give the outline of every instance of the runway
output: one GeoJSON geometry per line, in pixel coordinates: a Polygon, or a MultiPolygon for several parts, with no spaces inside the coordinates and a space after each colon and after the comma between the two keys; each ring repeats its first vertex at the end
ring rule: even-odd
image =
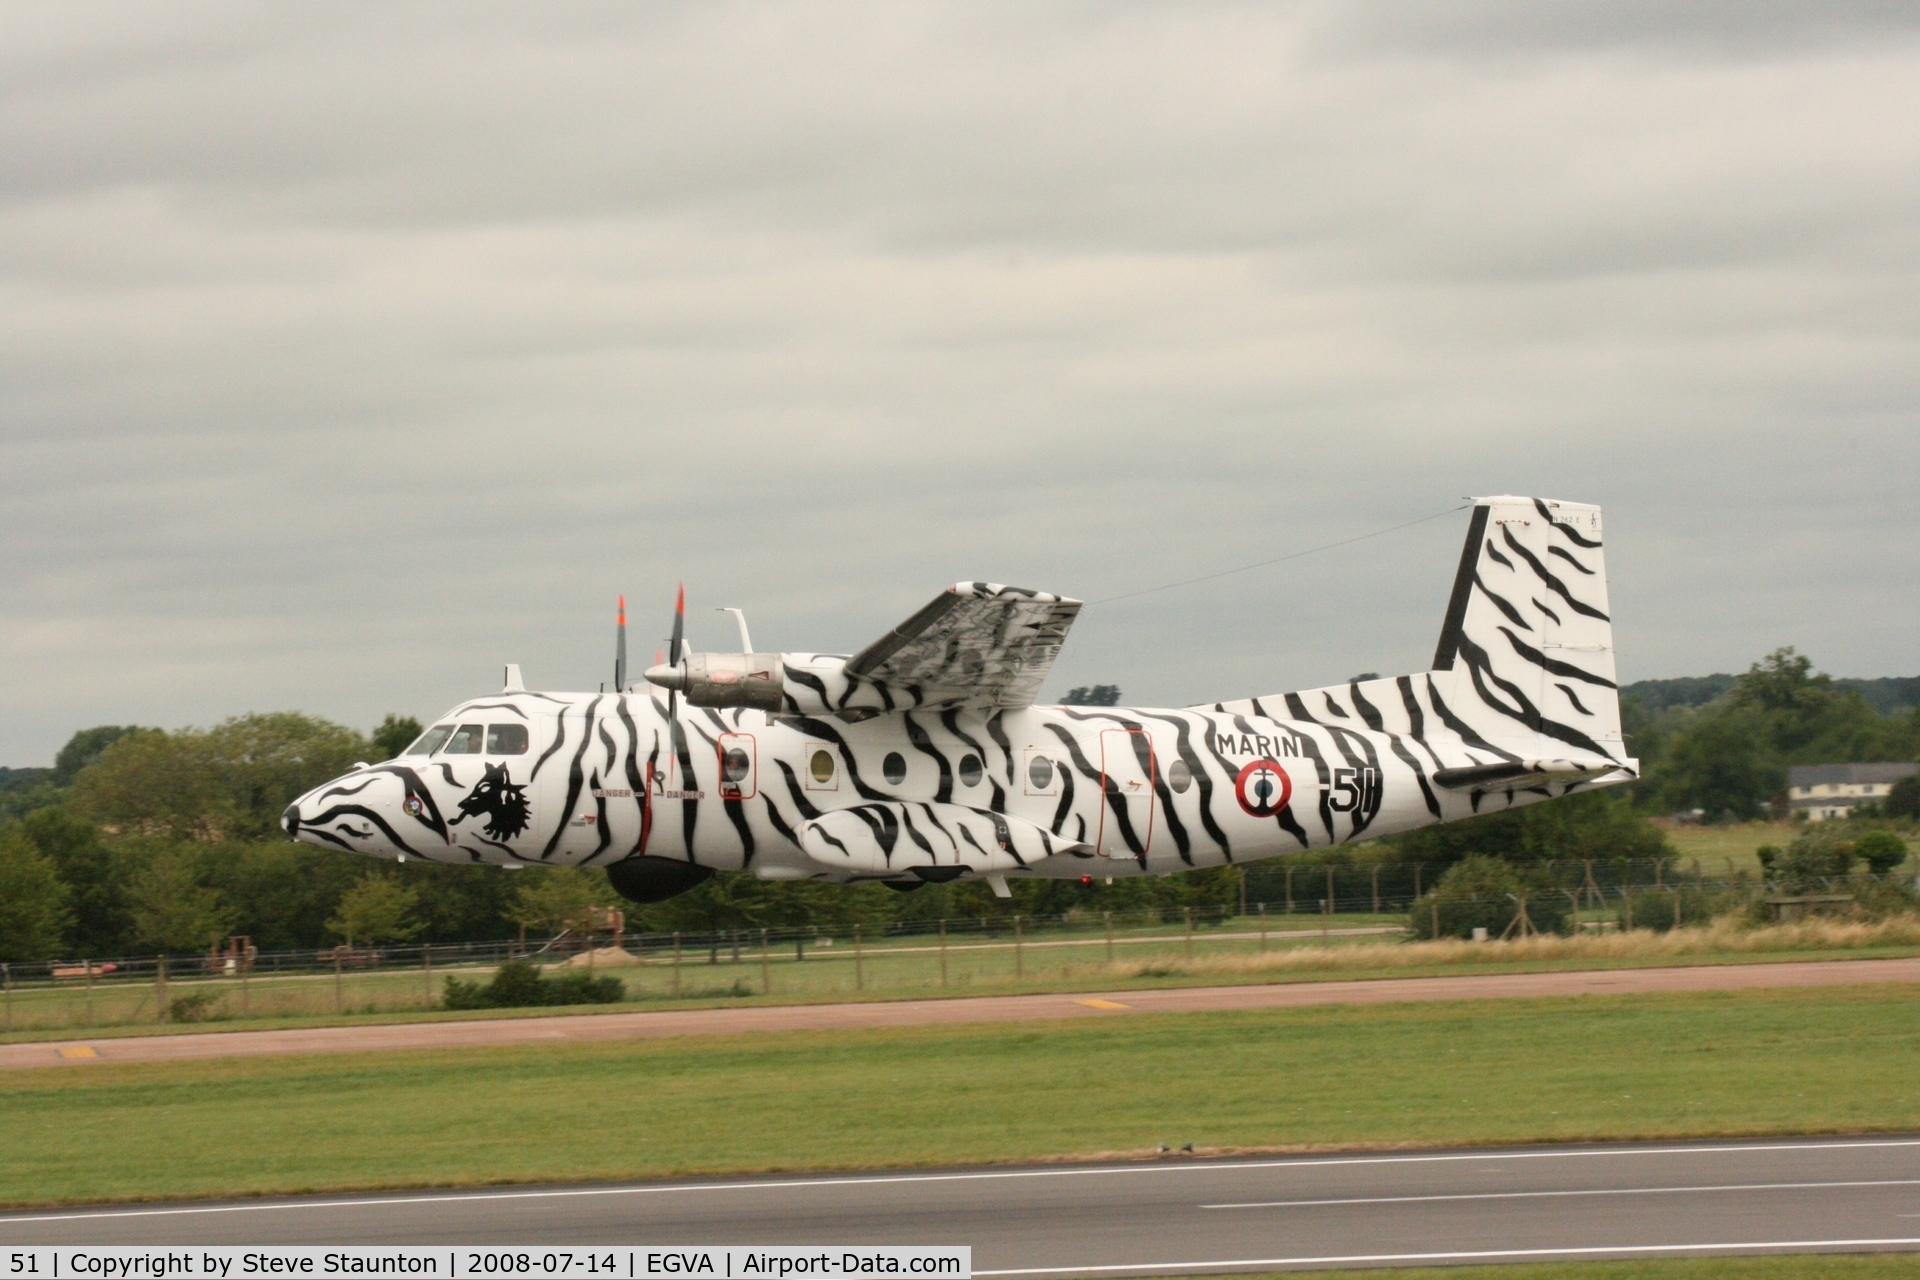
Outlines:
{"type": "Polygon", "coordinates": [[[435,1021],[362,1026],[75,1039],[0,1045],[0,1069],[76,1067],[99,1063],[171,1061],[202,1058],[538,1044],[807,1030],[836,1030],[1125,1016],[1133,1014],[1247,1010],[1324,1005],[1738,990],[1920,981],[1920,957],[1886,959],[1798,961],[1434,977],[1291,981],[1244,985],[1028,995],[548,1016],[489,1020],[435,1021]]]}
{"type": "Polygon", "coordinates": [[[0,1214],[0,1245],[441,1244],[508,1245],[729,1244],[951,1244],[972,1246],[976,1276],[1146,1275],[1499,1261],[1779,1252],[1920,1250],[1920,1135],[1544,1147],[1084,1165],[1065,1165],[496,1189],[0,1214]]]}

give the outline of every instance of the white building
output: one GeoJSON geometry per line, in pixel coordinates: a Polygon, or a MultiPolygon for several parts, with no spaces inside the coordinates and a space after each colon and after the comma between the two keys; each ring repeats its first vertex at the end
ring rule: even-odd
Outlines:
{"type": "Polygon", "coordinates": [[[1789,767],[1788,794],[1790,810],[1794,813],[1804,813],[1808,820],[1845,819],[1860,803],[1883,802],[1894,783],[1919,771],[1920,766],[1913,763],[1871,763],[1867,764],[1830,764],[1789,767]]]}

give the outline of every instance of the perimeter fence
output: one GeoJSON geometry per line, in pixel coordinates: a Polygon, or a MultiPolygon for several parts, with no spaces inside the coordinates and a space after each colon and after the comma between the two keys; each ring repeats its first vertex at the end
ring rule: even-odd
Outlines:
{"type": "MultiPolygon", "coordinates": [[[[1437,894],[1433,868],[1422,864],[1247,869],[1244,901],[1124,911],[1081,907],[1058,913],[1023,913],[1007,903],[1003,914],[858,923],[819,921],[690,931],[571,934],[535,941],[389,945],[269,952],[233,945],[214,953],[128,956],[0,965],[0,1033],[213,1021],[328,1019],[344,1015],[417,1013],[442,1007],[446,977],[481,978],[512,960],[620,976],[629,1002],[825,999],[1030,990],[1115,976],[1175,976],[1183,963],[1287,948],[1351,946],[1439,936],[1488,937],[1678,927],[1782,898],[1753,877],[1714,878],[1664,862],[1559,862],[1528,865],[1524,889],[1512,893],[1437,894]]],[[[1798,888],[1794,901],[1842,908],[1881,889],[1906,894],[1910,877],[1856,875],[1798,888]]]]}

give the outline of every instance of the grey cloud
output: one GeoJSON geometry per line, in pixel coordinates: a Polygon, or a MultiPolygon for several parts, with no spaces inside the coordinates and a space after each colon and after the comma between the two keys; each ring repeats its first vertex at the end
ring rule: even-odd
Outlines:
{"type": "MultiPolygon", "coordinates": [[[[642,653],[684,576],[704,643],[728,643],[717,603],[748,606],[763,645],[850,650],[957,578],[985,577],[1100,598],[1367,532],[1488,492],[1529,491],[1608,504],[1622,666],[1628,677],[1738,666],[1782,642],[1856,675],[1917,668],[1898,602],[1920,559],[1909,476],[1915,464],[1915,45],[1888,9],[1502,6],[838,7],[423,6],[376,11],[319,5],[12,6],[0,59],[0,530],[11,555],[0,581],[0,760],[29,764],[88,722],[184,723],[290,704],[366,725],[391,708],[428,716],[520,661],[537,681],[588,686],[606,676],[610,598],[627,591],[642,653]]],[[[1419,666],[1429,658],[1460,529],[1445,520],[1298,562],[1086,610],[1053,685],[1115,680],[1141,701],[1196,701],[1419,666]]]]}

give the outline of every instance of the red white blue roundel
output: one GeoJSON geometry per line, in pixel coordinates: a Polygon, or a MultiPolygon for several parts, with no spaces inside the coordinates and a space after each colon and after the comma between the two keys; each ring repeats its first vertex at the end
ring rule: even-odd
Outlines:
{"type": "Polygon", "coordinates": [[[1265,818],[1287,807],[1291,797],[1292,785],[1288,775],[1278,762],[1264,758],[1249,762],[1238,774],[1235,786],[1236,797],[1243,810],[1251,816],[1265,818]]]}

